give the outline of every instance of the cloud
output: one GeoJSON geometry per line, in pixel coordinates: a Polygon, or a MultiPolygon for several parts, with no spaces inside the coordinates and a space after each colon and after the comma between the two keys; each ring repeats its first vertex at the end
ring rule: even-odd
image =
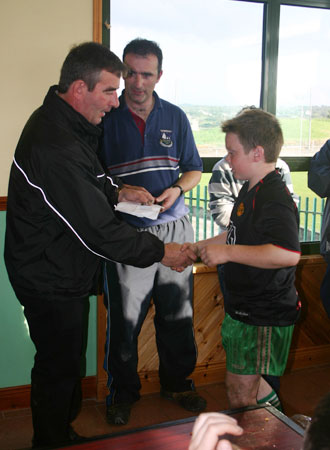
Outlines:
{"type": "MultiPolygon", "coordinates": [[[[111,49],[121,57],[124,46],[131,40],[137,37],[155,40],[163,50],[164,58],[163,66],[164,75],[157,87],[157,92],[166,99],[175,103],[206,104],[212,105],[259,104],[261,75],[263,4],[226,0],[165,0],[154,2],[147,0],[124,0],[111,2],[111,49]]],[[[281,6],[279,61],[279,92],[278,99],[296,101],[307,96],[312,86],[314,92],[322,92],[317,86],[322,85],[323,103],[330,104],[330,85],[321,74],[330,72],[330,52],[328,44],[330,11],[326,10],[288,6],[281,6]]]]}

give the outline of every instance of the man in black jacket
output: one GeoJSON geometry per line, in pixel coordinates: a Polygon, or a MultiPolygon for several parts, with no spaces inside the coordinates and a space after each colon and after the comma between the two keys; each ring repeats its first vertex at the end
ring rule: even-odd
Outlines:
{"type": "Polygon", "coordinates": [[[327,140],[320,150],[315,154],[311,160],[308,175],[308,187],[322,198],[327,198],[325,207],[323,213],[321,230],[320,251],[327,264],[327,268],[320,289],[320,295],[325,311],[330,319],[330,140],[327,140]]]}
{"type": "Polygon", "coordinates": [[[42,106],[33,113],[23,131],[16,149],[9,182],[5,252],[5,260],[9,278],[29,324],[30,336],[36,347],[35,363],[31,375],[31,405],[34,431],[33,448],[66,443],[80,439],[70,425],[78,414],[81,402],[80,370],[82,361],[86,311],[89,304],[89,295],[95,294],[103,261],[112,260],[144,268],[159,261],[168,266],[185,267],[194,260],[194,256],[180,251],[181,245],[174,243],[164,245],[158,238],[146,232],[138,232],[116,216],[113,206],[120,200],[151,204],[155,199],[146,191],[127,187],[104,173],[96,154],[100,130],[97,126],[106,112],[118,106],[117,91],[124,65],[107,47],[92,42],[79,45],[71,50],[63,63],[59,84],[50,88],[42,106]]]}

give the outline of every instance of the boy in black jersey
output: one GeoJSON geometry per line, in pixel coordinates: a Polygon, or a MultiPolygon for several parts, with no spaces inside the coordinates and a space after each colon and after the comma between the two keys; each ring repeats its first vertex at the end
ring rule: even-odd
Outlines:
{"type": "Polygon", "coordinates": [[[295,267],[300,257],[300,248],[298,235],[299,219],[296,206],[285,184],[275,169],[275,164],[283,144],[282,130],[276,117],[260,109],[245,109],[234,118],[223,123],[221,128],[226,134],[227,159],[237,180],[247,180],[240,192],[232,212],[228,230],[218,236],[193,244],[192,247],[206,265],[211,266],[225,263],[225,278],[228,294],[228,304],[221,332],[223,345],[226,352],[226,383],[228,398],[232,408],[262,403],[267,401],[280,408],[280,403],[276,394],[261,375],[270,375],[281,376],[285,369],[293,332],[294,324],[299,315],[300,305],[294,284],[295,278],[295,267]]]}

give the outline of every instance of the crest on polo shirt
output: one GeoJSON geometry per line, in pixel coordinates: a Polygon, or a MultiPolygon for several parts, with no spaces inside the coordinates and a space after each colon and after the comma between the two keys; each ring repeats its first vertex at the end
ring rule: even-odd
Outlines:
{"type": "Polygon", "coordinates": [[[239,217],[243,215],[244,213],[244,203],[242,202],[238,205],[236,213],[237,215],[237,217],[239,217]]]}
{"type": "Polygon", "coordinates": [[[169,148],[173,146],[172,135],[172,130],[160,130],[161,135],[160,140],[160,145],[164,147],[169,148]]]}

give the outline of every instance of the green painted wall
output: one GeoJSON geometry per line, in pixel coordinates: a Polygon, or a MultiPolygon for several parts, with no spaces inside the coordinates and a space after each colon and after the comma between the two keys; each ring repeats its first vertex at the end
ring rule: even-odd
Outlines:
{"type": "MultiPolygon", "coordinates": [[[[30,384],[30,376],[35,350],[34,346],[30,338],[22,307],[16,298],[9,282],[3,258],[4,246],[5,220],[6,213],[1,211],[0,214],[0,388],[30,384]]],[[[96,375],[97,341],[96,343],[97,332],[96,317],[96,297],[91,297],[90,302],[89,328],[86,360],[86,375],[91,376],[96,375]]]]}

